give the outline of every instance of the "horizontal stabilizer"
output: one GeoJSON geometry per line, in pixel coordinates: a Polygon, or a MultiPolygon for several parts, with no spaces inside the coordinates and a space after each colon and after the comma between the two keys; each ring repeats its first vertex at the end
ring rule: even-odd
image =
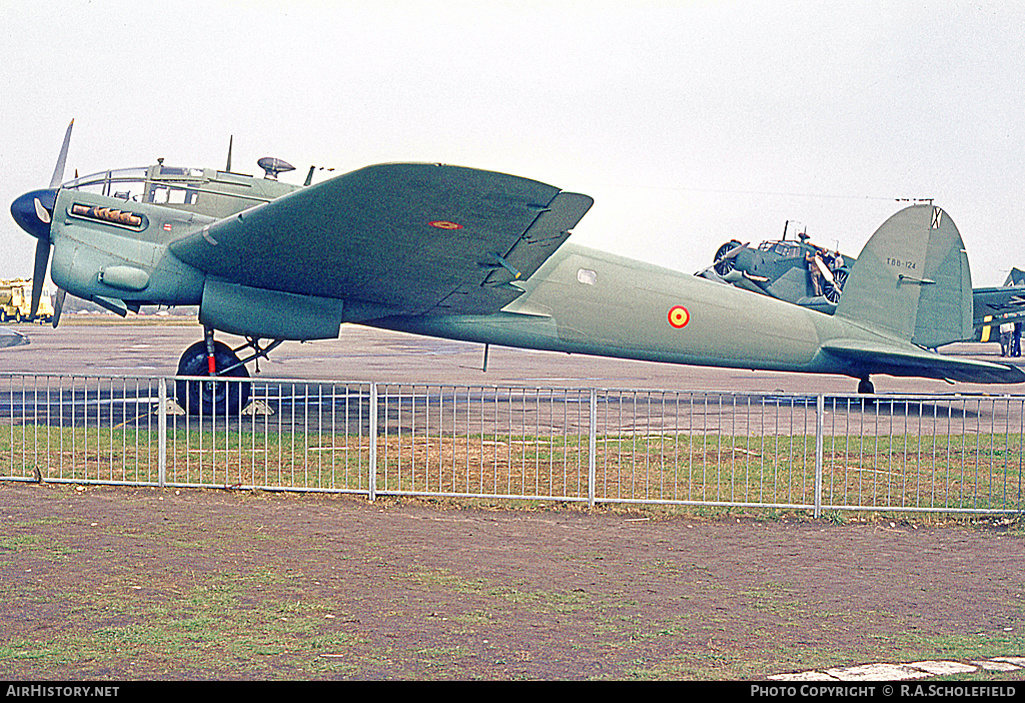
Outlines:
{"type": "Polygon", "coordinates": [[[911,346],[901,347],[858,340],[833,340],[823,344],[822,349],[829,354],[846,360],[852,367],[851,375],[858,376],[874,373],[882,373],[894,376],[912,376],[973,383],[1016,383],[1025,382],[1025,372],[1015,366],[972,359],[951,357],[911,346]],[[865,364],[865,372],[858,370],[865,364]]]}

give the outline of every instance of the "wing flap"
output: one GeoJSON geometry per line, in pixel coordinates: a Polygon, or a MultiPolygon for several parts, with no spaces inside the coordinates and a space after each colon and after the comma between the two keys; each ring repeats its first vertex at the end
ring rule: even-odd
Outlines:
{"type": "MultiPolygon", "coordinates": [[[[563,192],[558,194],[549,205],[548,209],[542,212],[528,230],[522,235],[505,255],[506,262],[513,268],[522,273],[522,278],[529,278],[552,253],[568,238],[570,231],[582,218],[593,202],[591,198],[580,194],[563,192]]],[[[502,272],[495,270],[485,281],[485,285],[498,285],[507,281],[503,280],[502,272]]]]}
{"type": "Polygon", "coordinates": [[[872,373],[896,376],[919,376],[945,380],[980,383],[1016,383],[1025,382],[1025,372],[1013,365],[996,363],[973,359],[951,357],[911,346],[899,347],[859,340],[832,340],[821,345],[824,352],[847,360],[852,366],[852,375],[862,375],[856,371],[863,363],[872,373]]]}
{"type": "Polygon", "coordinates": [[[527,280],[568,238],[571,230],[584,216],[594,201],[588,196],[574,193],[560,192],[516,242],[502,255],[495,253],[491,259],[481,262],[481,268],[489,271],[480,283],[469,282],[461,286],[440,302],[434,312],[466,314],[485,314],[502,308],[523,293],[515,282],[527,280]]]}

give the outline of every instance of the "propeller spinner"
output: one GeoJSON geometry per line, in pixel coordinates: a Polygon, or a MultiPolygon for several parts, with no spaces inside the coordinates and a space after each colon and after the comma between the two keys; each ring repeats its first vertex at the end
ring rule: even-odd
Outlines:
{"type": "MultiPolygon", "coordinates": [[[[51,242],[50,229],[58,190],[63,177],[74,119],[67,129],[54,171],[47,189],[35,190],[18,197],[11,205],[12,216],[20,227],[38,240],[35,251],[31,308],[30,314],[34,318],[37,313],[49,259],[51,242]]],[[[58,318],[56,313],[52,324],[56,327],[58,318]]]]}

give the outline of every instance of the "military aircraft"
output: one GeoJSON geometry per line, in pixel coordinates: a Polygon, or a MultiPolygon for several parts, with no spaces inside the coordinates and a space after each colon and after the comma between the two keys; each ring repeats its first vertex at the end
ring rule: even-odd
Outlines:
{"type": "Polygon", "coordinates": [[[955,225],[942,209],[928,205],[910,206],[887,219],[866,245],[849,275],[844,294],[832,316],[679,272],[565,242],[592,204],[592,198],[521,177],[443,164],[396,163],[371,166],[312,184],[288,185],[276,177],[292,167],[278,159],[262,159],[264,178],[224,170],[157,166],[99,173],[61,183],[71,130],[70,124],[49,187],[25,193],[11,204],[12,217],[37,240],[34,281],[41,286],[52,248],[51,276],[58,289],[54,326],[66,293],[93,301],[123,315],[144,305],[197,305],[205,336],[180,356],[176,397],[190,413],[234,411],[248,402],[249,384],[204,380],[215,376],[248,377],[247,363],[265,356],[283,341],[335,338],[343,321],[479,343],[694,365],[837,374],[859,379],[859,392],[874,393],[871,375],[915,376],[968,382],[1019,383],[1025,374],[1014,365],[940,355],[928,349],[965,336],[971,329],[971,286],[966,253],[955,225]],[[235,350],[213,337],[219,331],[247,339],[235,350]]]}
{"type": "MultiPolygon", "coordinates": [[[[783,239],[762,241],[756,248],[735,239],[721,245],[714,255],[713,264],[696,275],[831,314],[835,311],[851,268],[856,261],[853,257],[812,244],[805,232],[798,233],[797,238],[788,240],[785,225],[783,239]]],[[[973,333],[962,341],[996,341],[996,329],[1002,324],[1025,320],[1025,272],[1014,269],[1003,287],[973,288],[973,333]]]]}
{"type": "Polygon", "coordinates": [[[721,245],[715,254],[712,266],[697,274],[703,277],[711,279],[829,313],[834,313],[855,258],[812,244],[805,231],[798,232],[795,239],[787,239],[788,221],[785,225],[782,240],[764,241],[756,248],[734,239],[721,245]]]}
{"type": "MultiPolygon", "coordinates": [[[[1013,325],[1016,339],[1010,346],[1020,348],[1021,325],[1025,319],[1025,271],[1016,268],[1012,268],[1003,286],[986,288],[977,288],[973,290],[975,336],[974,341],[987,342],[1000,340],[999,328],[1006,324],[1013,325]]],[[[1010,349],[1005,347],[1005,342],[1001,340],[1002,355],[1009,355],[1010,349]]]]}

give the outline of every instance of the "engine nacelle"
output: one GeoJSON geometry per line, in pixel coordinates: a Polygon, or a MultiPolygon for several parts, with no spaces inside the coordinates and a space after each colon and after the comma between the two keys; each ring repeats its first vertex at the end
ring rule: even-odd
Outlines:
{"type": "Polygon", "coordinates": [[[344,304],[342,300],[289,293],[249,287],[209,277],[204,286],[200,311],[200,321],[205,326],[233,334],[264,339],[299,340],[330,339],[337,338],[342,320],[344,304]]]}

